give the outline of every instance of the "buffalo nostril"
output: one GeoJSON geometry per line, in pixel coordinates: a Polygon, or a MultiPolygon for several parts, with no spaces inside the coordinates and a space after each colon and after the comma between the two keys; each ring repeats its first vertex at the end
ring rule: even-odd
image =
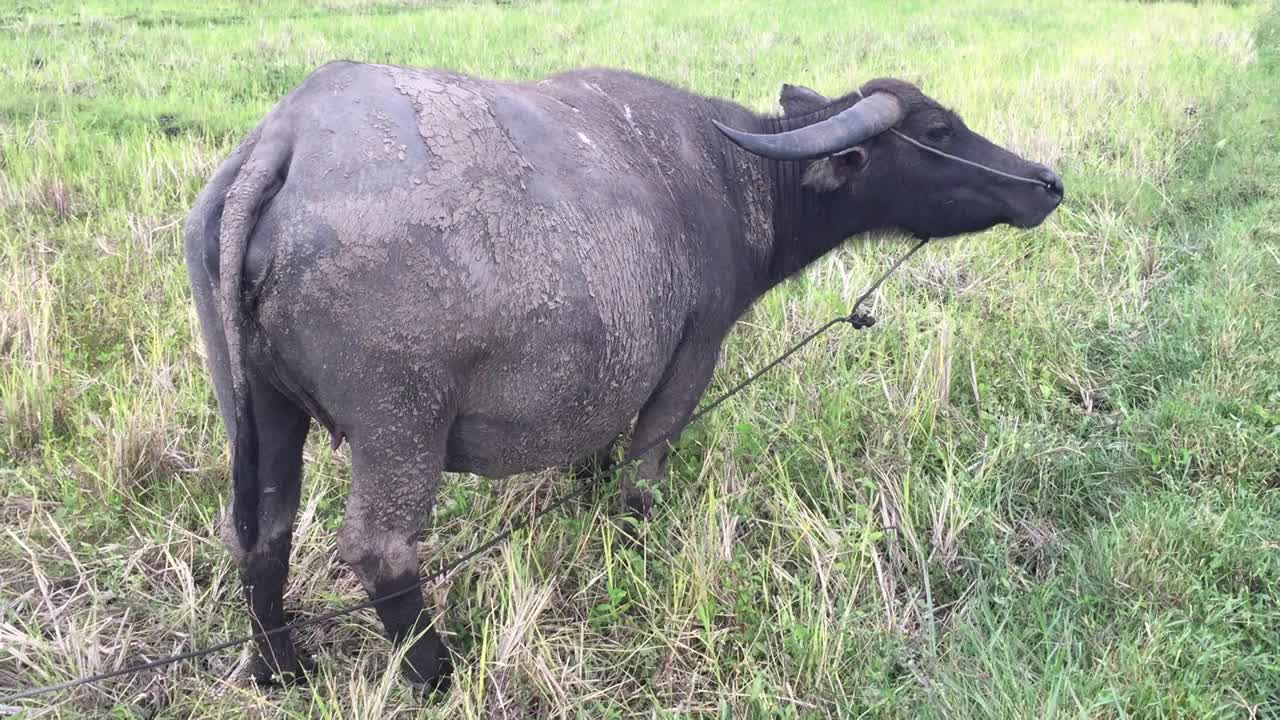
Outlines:
{"type": "Polygon", "coordinates": [[[1051,170],[1046,168],[1040,171],[1037,175],[1037,179],[1041,181],[1048,192],[1060,198],[1064,196],[1064,185],[1061,177],[1051,170]]]}

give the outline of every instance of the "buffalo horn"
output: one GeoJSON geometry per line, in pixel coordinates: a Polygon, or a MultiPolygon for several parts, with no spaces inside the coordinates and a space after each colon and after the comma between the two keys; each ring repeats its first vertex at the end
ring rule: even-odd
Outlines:
{"type": "Polygon", "coordinates": [[[751,153],[776,160],[801,160],[827,156],[850,148],[896,125],[903,118],[903,109],[896,96],[885,92],[876,92],[845,110],[825,120],[793,130],[774,134],[756,134],[737,131],[713,120],[717,128],[736,144],[751,153]]]}

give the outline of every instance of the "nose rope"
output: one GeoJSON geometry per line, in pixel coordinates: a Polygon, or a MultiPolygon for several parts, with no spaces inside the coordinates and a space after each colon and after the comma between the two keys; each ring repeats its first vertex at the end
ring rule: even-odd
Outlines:
{"type": "MultiPolygon", "coordinates": [[[[894,127],[888,130],[901,139],[918,148],[943,158],[973,167],[1004,178],[1019,182],[1032,184],[1043,187],[1048,187],[1048,183],[1043,181],[1012,174],[951,154],[925,144],[901,132],[894,127]]],[[[859,90],[853,90],[859,99],[866,99],[859,90]]]]}
{"type": "Polygon", "coordinates": [[[1008,173],[958,156],[956,156],[925,144],[901,132],[894,128],[890,128],[890,132],[912,145],[943,158],[977,168],[1001,177],[1015,181],[1033,184],[1039,186],[1047,186],[1047,182],[1008,173]]]}

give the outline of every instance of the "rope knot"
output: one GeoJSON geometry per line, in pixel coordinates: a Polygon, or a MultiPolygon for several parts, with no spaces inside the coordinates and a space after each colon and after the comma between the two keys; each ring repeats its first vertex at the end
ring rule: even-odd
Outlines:
{"type": "Polygon", "coordinates": [[[854,312],[843,319],[855,329],[864,329],[869,328],[875,325],[877,321],[874,317],[865,313],[854,312]]]}

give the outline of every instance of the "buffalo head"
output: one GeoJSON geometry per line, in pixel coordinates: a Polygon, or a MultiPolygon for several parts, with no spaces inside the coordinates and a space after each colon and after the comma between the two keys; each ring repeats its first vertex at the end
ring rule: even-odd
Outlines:
{"type": "Polygon", "coordinates": [[[859,217],[858,226],[873,218],[875,226],[897,228],[920,237],[944,237],[979,231],[1003,223],[1027,229],[1039,225],[1063,200],[1063,180],[1049,168],[1022,158],[970,130],[957,114],[943,107],[908,82],[880,78],[864,85],[860,90],[834,102],[807,88],[785,85],[780,99],[786,114],[774,132],[746,133],[715,123],[730,140],[751,153],[774,160],[806,162],[801,182],[806,190],[825,196],[833,205],[859,217]]]}

